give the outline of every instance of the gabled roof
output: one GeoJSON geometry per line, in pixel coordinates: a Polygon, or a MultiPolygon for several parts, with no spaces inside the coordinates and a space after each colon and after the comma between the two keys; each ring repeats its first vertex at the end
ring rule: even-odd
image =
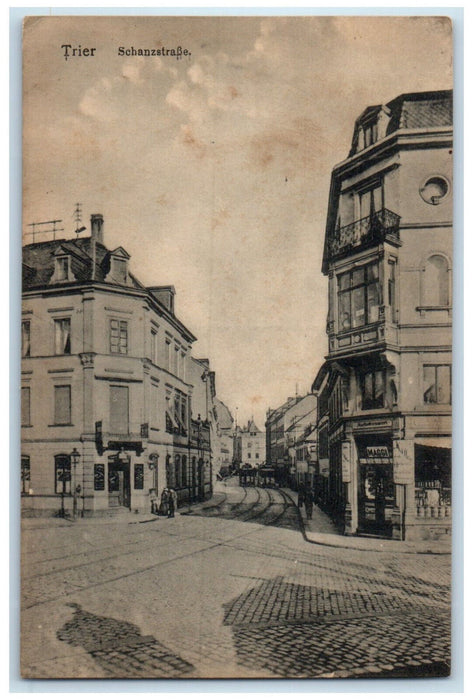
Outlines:
{"type": "Polygon", "coordinates": [[[110,250],[110,255],[123,257],[130,260],[130,256],[127,252],[123,247],[120,246],[115,249],[111,251],[110,250]]]}
{"type": "Polygon", "coordinates": [[[229,409],[223,402],[216,398],[214,401],[218,421],[220,429],[231,429],[233,425],[233,419],[229,409]]]}

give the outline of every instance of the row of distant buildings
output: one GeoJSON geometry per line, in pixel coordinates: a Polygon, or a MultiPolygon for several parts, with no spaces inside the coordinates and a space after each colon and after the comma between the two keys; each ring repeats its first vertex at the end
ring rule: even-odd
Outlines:
{"type": "Polygon", "coordinates": [[[90,236],[30,243],[23,248],[23,278],[21,408],[22,443],[21,466],[22,511],[26,514],[90,515],[112,509],[149,510],[151,499],[158,499],[165,485],[176,490],[179,504],[205,499],[211,494],[216,474],[227,458],[226,429],[229,420],[226,409],[217,397],[215,377],[208,360],[192,356],[192,347],[197,337],[176,317],[174,286],[144,286],[132,272],[128,252],[122,247],[110,249],[105,245],[103,216],[92,215],[90,236]]]}
{"type": "Polygon", "coordinates": [[[307,396],[289,398],[281,407],[266,412],[267,460],[294,487],[302,483],[315,489],[317,501],[341,524],[346,534],[364,533],[398,539],[435,538],[451,533],[452,281],[452,91],[403,94],[387,104],[368,107],[356,121],[349,157],[334,168],[331,180],[322,269],[328,283],[327,354],[307,396]]]}

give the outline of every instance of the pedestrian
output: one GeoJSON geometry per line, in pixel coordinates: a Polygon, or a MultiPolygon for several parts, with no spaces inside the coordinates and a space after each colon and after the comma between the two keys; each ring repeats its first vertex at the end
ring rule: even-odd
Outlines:
{"type": "Polygon", "coordinates": [[[169,505],[169,491],[167,487],[165,487],[162,492],[161,497],[160,509],[160,513],[165,516],[168,515],[169,505]]]}
{"type": "Polygon", "coordinates": [[[175,512],[177,505],[177,495],[174,489],[168,489],[169,500],[168,501],[168,518],[174,518],[175,512]]]}
{"type": "Polygon", "coordinates": [[[305,504],[306,515],[307,519],[312,519],[313,507],[312,494],[310,490],[305,494],[304,506],[305,504]]]}

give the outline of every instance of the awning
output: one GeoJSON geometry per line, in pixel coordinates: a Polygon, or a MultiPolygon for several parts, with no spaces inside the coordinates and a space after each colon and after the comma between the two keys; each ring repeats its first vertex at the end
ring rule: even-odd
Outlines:
{"type": "Polygon", "coordinates": [[[451,449],[452,445],[452,440],[451,436],[424,436],[420,437],[415,437],[414,440],[415,444],[429,447],[438,448],[451,449]]]}

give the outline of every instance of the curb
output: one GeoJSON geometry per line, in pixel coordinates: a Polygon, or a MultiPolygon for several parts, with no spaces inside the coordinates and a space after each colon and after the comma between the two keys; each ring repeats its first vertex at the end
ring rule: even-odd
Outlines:
{"type": "MultiPolygon", "coordinates": [[[[401,542],[398,543],[402,546],[398,548],[392,548],[389,546],[392,540],[382,540],[388,544],[386,548],[381,543],[376,546],[360,546],[355,537],[340,535],[331,535],[328,537],[337,537],[344,541],[338,542],[333,542],[329,541],[322,535],[316,533],[308,532],[305,526],[300,509],[297,505],[290,490],[280,489],[286,495],[291,499],[298,512],[298,517],[302,535],[307,542],[321,546],[369,552],[406,554],[423,555],[451,555],[451,548],[439,549],[432,547],[424,549],[411,549],[405,546],[403,547],[401,542]]],[[[363,539],[363,543],[368,544],[369,538],[363,539]]],[[[413,547],[418,547],[418,543],[412,543],[413,547]]],[[[373,540],[373,544],[378,541],[380,540],[373,540]]]]}

